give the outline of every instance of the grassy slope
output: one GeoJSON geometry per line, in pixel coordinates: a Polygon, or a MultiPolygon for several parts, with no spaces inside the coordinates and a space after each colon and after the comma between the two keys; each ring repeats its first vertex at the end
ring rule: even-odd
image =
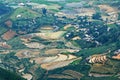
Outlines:
{"type": "Polygon", "coordinates": [[[0,26],[0,35],[1,35],[8,30],[7,29],[7,28],[0,26]]]}
{"type": "Polygon", "coordinates": [[[80,80],[120,80],[118,78],[114,77],[85,77],[80,80]]]}
{"type": "Polygon", "coordinates": [[[105,52],[109,49],[112,51],[116,49],[116,46],[113,42],[113,44],[105,45],[98,47],[93,48],[83,49],[78,53],[76,55],[80,56],[82,53],[85,57],[95,54],[100,54],[105,52]]]}
{"type": "Polygon", "coordinates": [[[38,16],[41,15],[36,12],[29,9],[25,7],[20,7],[19,9],[18,7],[10,17],[12,20],[15,20],[17,15],[21,15],[21,17],[26,18],[33,18],[38,16]]]}
{"type": "Polygon", "coordinates": [[[10,45],[12,45],[12,48],[15,49],[23,49],[27,47],[23,44],[22,43],[22,42],[19,37],[16,37],[6,42],[10,45]]]}

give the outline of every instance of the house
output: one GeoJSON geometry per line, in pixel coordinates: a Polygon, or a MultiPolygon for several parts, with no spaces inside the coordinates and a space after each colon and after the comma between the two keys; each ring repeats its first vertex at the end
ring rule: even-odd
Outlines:
{"type": "Polygon", "coordinates": [[[25,4],[23,3],[19,3],[18,6],[25,6],[25,4]]]}

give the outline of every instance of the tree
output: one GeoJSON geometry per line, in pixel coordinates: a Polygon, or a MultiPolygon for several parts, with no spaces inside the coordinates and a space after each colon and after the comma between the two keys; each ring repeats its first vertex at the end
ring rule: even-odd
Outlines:
{"type": "Polygon", "coordinates": [[[95,19],[96,19],[100,20],[101,18],[101,13],[97,12],[96,14],[93,14],[92,18],[95,19]]]}
{"type": "Polygon", "coordinates": [[[47,9],[43,8],[42,7],[42,12],[45,16],[47,12],[47,9]]]}

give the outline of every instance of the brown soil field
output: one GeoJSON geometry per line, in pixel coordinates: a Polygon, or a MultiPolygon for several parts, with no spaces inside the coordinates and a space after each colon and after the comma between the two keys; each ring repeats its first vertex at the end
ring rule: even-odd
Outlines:
{"type": "Polygon", "coordinates": [[[114,59],[120,60],[120,54],[115,55],[117,56],[112,56],[113,60],[114,59]]]}
{"type": "Polygon", "coordinates": [[[8,31],[2,35],[2,38],[5,40],[9,40],[15,36],[16,34],[17,36],[16,32],[15,32],[11,30],[8,31]]]}
{"type": "Polygon", "coordinates": [[[93,16],[91,15],[95,14],[96,11],[94,9],[88,8],[81,8],[83,9],[79,8],[75,10],[79,12],[78,14],[79,16],[83,16],[87,15],[88,16],[93,16]]]}
{"type": "Polygon", "coordinates": [[[99,8],[104,11],[108,13],[111,12],[118,12],[117,9],[114,8],[108,5],[98,5],[99,8]]]}

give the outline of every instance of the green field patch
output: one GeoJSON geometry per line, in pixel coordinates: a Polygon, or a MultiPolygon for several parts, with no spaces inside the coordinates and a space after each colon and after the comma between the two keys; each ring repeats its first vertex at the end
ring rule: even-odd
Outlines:
{"type": "Polygon", "coordinates": [[[17,8],[10,17],[12,20],[16,20],[18,18],[34,18],[40,16],[40,14],[36,13],[38,12],[33,11],[28,8],[24,7],[19,7],[21,8],[17,8]]]}
{"type": "Polygon", "coordinates": [[[7,28],[5,27],[0,26],[0,35],[1,35],[7,31],[7,28]]]}
{"type": "Polygon", "coordinates": [[[23,49],[27,47],[22,43],[22,42],[19,37],[16,37],[12,39],[8,41],[7,40],[7,44],[11,45],[13,49],[23,49]]]}

